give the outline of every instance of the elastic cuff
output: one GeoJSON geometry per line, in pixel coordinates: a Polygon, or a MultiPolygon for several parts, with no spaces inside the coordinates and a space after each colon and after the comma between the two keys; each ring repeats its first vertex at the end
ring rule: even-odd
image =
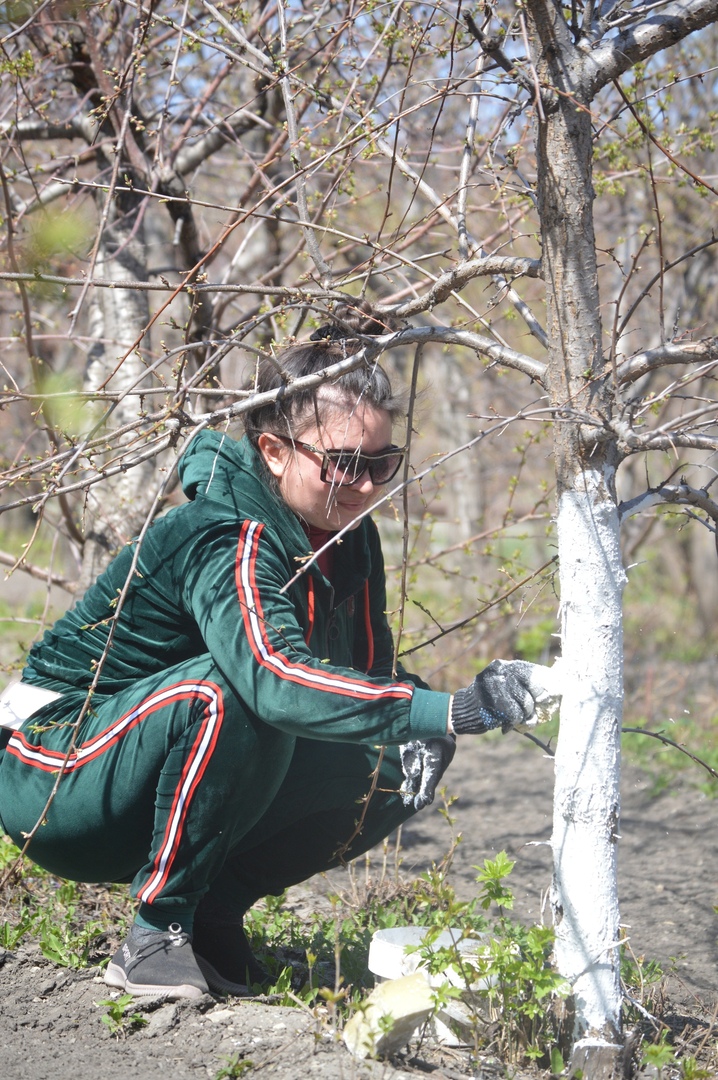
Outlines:
{"type": "Polygon", "coordinates": [[[172,924],[179,924],[184,932],[191,935],[193,927],[194,912],[190,913],[186,908],[163,908],[159,909],[151,905],[141,903],[134,920],[135,924],[146,929],[155,930],[166,932],[172,924]]]}
{"type": "Polygon", "coordinates": [[[446,735],[446,717],[450,704],[451,695],[440,691],[433,691],[416,688],[413,694],[409,720],[409,729],[401,742],[406,743],[414,740],[425,741],[430,738],[446,735]]]}
{"type": "Polygon", "coordinates": [[[493,713],[484,707],[480,706],[472,687],[456,691],[453,701],[451,719],[453,730],[457,735],[466,734],[482,734],[497,727],[502,727],[502,721],[493,713]]]}

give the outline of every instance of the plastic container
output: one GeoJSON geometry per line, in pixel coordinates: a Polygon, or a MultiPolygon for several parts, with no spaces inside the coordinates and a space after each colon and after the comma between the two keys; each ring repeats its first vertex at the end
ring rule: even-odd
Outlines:
{"type": "MultiPolygon", "coordinates": [[[[461,997],[449,1001],[438,1010],[432,1022],[432,1032],[437,1041],[447,1045],[465,1045],[472,1042],[472,1031],[477,1015],[489,1020],[487,989],[489,982],[481,980],[468,986],[459,972],[450,969],[425,976],[432,987],[439,987],[446,982],[462,989],[461,997]]],[[[420,951],[406,951],[420,949],[431,928],[414,926],[405,926],[378,931],[373,935],[369,951],[368,966],[377,983],[411,974],[427,967],[420,951]]],[[[479,955],[482,945],[481,938],[463,939],[460,930],[450,929],[441,932],[431,944],[432,951],[453,947],[469,961],[479,955]]]]}

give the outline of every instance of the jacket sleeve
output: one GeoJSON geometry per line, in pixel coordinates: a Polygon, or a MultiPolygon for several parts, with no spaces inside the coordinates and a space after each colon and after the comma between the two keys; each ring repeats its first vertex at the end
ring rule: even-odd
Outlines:
{"type": "Polygon", "coordinates": [[[265,722],[293,735],[322,740],[375,744],[398,743],[445,734],[449,695],[416,689],[410,681],[394,680],[388,675],[362,674],[352,669],[332,666],[313,655],[304,640],[304,630],[290,593],[281,591],[297,569],[289,564],[281,543],[266,525],[250,520],[243,522],[239,535],[226,532],[198,538],[184,573],[184,603],[196,621],[211,655],[242,702],[265,722]]]}

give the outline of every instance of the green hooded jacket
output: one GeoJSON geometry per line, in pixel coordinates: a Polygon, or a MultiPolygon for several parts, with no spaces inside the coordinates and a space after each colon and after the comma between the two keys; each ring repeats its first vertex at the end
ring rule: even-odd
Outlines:
{"type": "MultiPolygon", "coordinates": [[[[296,516],[267,485],[264,465],[246,437],[239,442],[217,432],[203,432],[192,441],[178,465],[187,502],[155,521],[142,541],[137,565],[95,693],[104,697],[128,688],[139,680],[208,653],[247,709],[287,734],[320,740],[396,744],[445,734],[450,695],[429,690],[421,681],[402,672],[392,679],[392,637],[387,621],[384,570],[378,531],[368,516],[335,546],[332,587],[315,564],[282,592],[311,553],[308,539],[296,516]]],[[[60,691],[87,691],[106,644],[115,605],[128,577],[136,543],[124,548],[72,611],[63,616],[31,650],[22,679],[60,691]]]]}

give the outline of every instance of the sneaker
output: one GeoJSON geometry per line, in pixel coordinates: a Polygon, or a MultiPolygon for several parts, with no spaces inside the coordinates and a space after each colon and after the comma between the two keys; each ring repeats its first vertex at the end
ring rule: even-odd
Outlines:
{"type": "Polygon", "coordinates": [[[256,985],[262,988],[272,983],[272,976],[253,954],[241,922],[225,923],[202,922],[195,920],[193,945],[197,963],[212,992],[246,997],[256,985]]]}
{"type": "Polygon", "coordinates": [[[148,929],[133,924],[125,941],[114,955],[105,972],[104,980],[108,985],[137,996],[160,996],[169,1000],[184,998],[197,999],[208,993],[208,986],[199,968],[192,948],[190,936],[183,932],[179,924],[173,923],[166,932],[148,929]]]}

